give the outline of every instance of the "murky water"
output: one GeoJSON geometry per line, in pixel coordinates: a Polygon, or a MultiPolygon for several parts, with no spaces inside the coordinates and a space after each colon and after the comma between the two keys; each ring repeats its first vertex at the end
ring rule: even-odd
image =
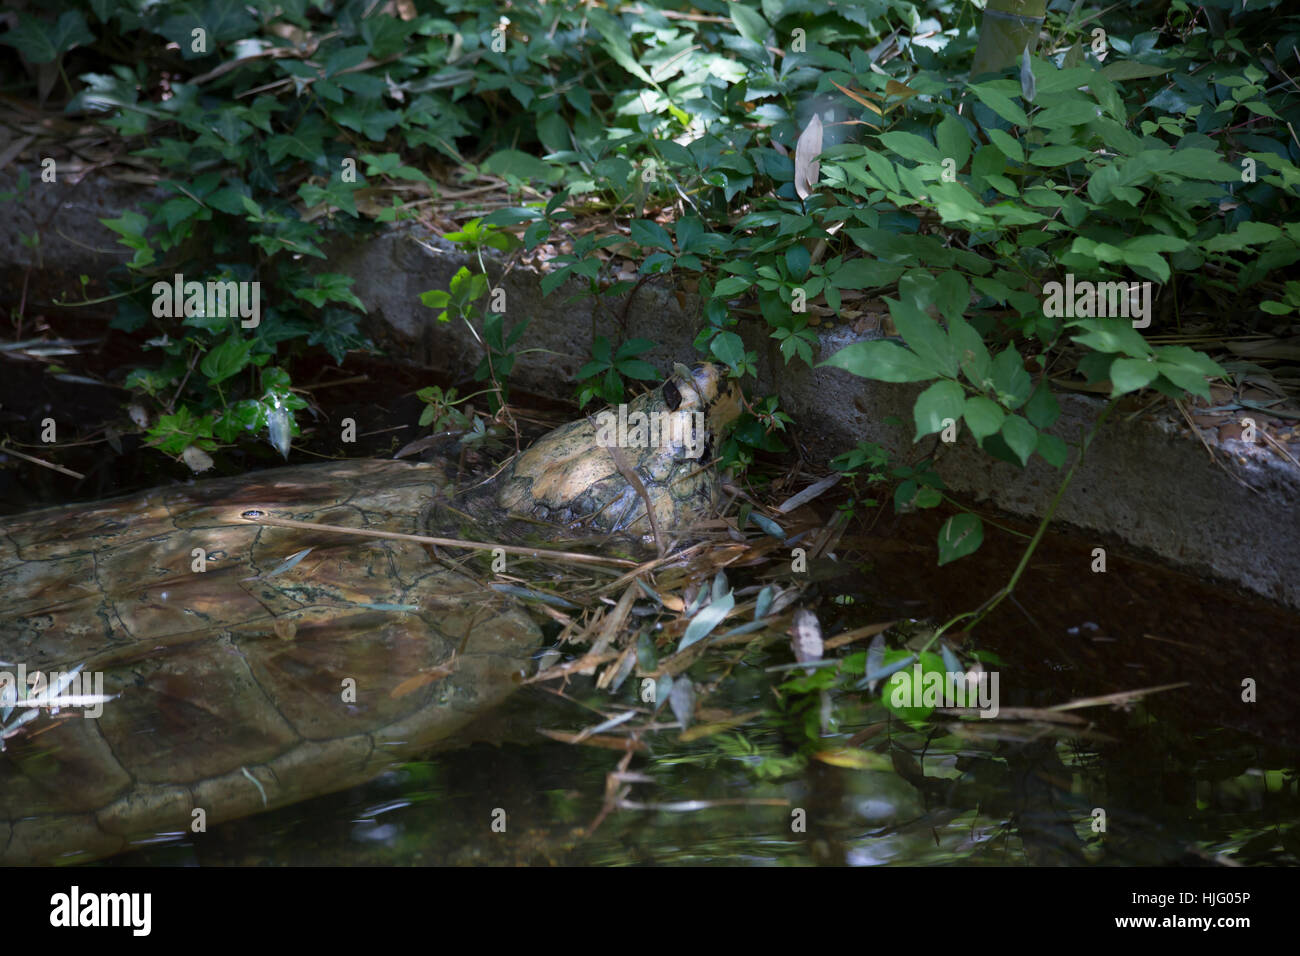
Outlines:
{"type": "MultiPolygon", "coordinates": [[[[477,745],[404,766],[369,785],[120,856],[107,865],[387,864],[616,865],[667,863],[751,865],[796,864],[1191,865],[1300,863],[1300,781],[1297,777],[1296,663],[1287,653],[1300,631],[1296,617],[1254,599],[1126,556],[1112,547],[1107,574],[1090,574],[1092,538],[1049,536],[1020,588],[960,649],[980,648],[998,655],[1003,708],[1043,708],[1098,694],[1186,683],[1131,705],[1079,708],[1050,720],[936,718],[914,726],[891,716],[878,700],[854,691],[834,692],[824,707],[816,695],[772,694],[773,666],[791,661],[785,641],[732,654],[730,677],[707,705],[732,712],[762,708],[765,715],[730,731],[682,744],[673,730],[656,735],[626,769],[638,777],[606,786],[622,755],[610,750],[550,742],[535,727],[574,732],[592,724],[591,712],[533,687],[517,695],[496,729],[511,743],[477,745]],[[1258,681],[1258,702],[1241,702],[1242,679],[1258,681]],[[834,721],[829,733],[819,731],[824,713],[834,721]],[[607,792],[621,796],[621,806],[606,806],[607,792]]],[[[898,617],[938,621],[977,605],[1003,582],[1019,556],[1020,538],[993,532],[979,560],[936,569],[930,544],[937,517],[885,518],[868,535],[845,540],[821,587],[821,615],[828,636],[848,626],[898,617]]],[[[630,690],[611,699],[578,682],[569,686],[568,696],[612,712],[631,702],[630,690]]],[[[715,655],[691,670],[698,685],[717,677],[724,665],[715,655]]]]}
{"type": "MultiPolygon", "coordinates": [[[[1049,535],[1015,593],[970,636],[949,634],[964,657],[977,649],[997,655],[1002,708],[1040,708],[1038,719],[936,719],[917,727],[892,717],[878,700],[846,685],[828,696],[772,690],[790,676],[766,670],[792,661],[785,639],[708,656],[689,672],[698,686],[728,674],[705,704],[722,712],[761,711],[761,716],[727,731],[682,744],[675,730],[649,735],[619,781],[620,751],[553,742],[536,728],[573,733],[593,724],[591,705],[610,715],[633,703],[631,684],[614,699],[575,679],[564,700],[536,686],[518,693],[492,730],[504,743],[482,743],[405,765],[367,785],[194,834],[174,835],[97,865],[396,864],[851,864],[1300,864],[1300,695],[1300,618],[1256,599],[1144,561],[1103,538],[1049,535]],[[1128,707],[1093,706],[1043,719],[1042,709],[1093,696],[1177,684],[1128,707]],[[1109,551],[1105,574],[1091,571],[1093,547],[1109,551]],[[1255,682],[1255,701],[1242,700],[1245,680],[1255,682]]],[[[937,568],[933,544],[941,516],[931,513],[881,519],[844,537],[835,557],[809,569],[819,583],[809,597],[828,637],[864,623],[901,619],[934,625],[976,607],[1004,584],[1019,558],[1024,539],[986,527],[985,545],[975,557],[937,568]]],[[[90,475],[75,485],[44,472],[0,473],[0,510],[12,512],[53,502],[99,497],[163,482],[150,455],[108,456],[103,446],[87,446],[60,460],[90,475]]],[[[419,409],[410,392],[428,378],[375,367],[369,382],[327,391],[332,418],[354,415],[379,456],[416,436],[412,429],[389,434],[393,422],[414,421],[419,409]]],[[[81,393],[37,376],[9,382],[16,400],[36,394],[67,403],[81,393]]],[[[103,390],[91,390],[69,414],[87,422],[102,412],[103,390]]],[[[845,656],[864,650],[858,643],[833,652],[845,656]]]]}

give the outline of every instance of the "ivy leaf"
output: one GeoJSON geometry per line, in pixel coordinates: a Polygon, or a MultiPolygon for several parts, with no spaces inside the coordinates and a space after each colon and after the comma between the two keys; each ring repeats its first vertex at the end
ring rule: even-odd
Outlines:
{"type": "Polygon", "coordinates": [[[250,352],[257,340],[232,334],[220,344],[208,350],[200,364],[200,369],[211,384],[215,385],[235,375],[248,364],[250,352]]]}
{"type": "Polygon", "coordinates": [[[65,11],[54,25],[25,13],[18,14],[18,24],[0,36],[0,43],[16,47],[31,64],[52,63],[68,50],[80,45],[93,43],[96,37],[90,32],[83,14],[78,11],[65,11]]]}
{"type": "Polygon", "coordinates": [[[758,12],[742,4],[731,4],[729,12],[732,20],[741,36],[760,47],[764,46],[770,29],[768,24],[758,12]]]}

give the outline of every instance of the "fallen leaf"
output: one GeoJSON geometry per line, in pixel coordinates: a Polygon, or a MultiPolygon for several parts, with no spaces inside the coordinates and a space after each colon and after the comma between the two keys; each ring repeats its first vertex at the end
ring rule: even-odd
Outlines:
{"type": "Polygon", "coordinates": [[[390,699],[396,699],[404,696],[420,688],[450,675],[455,670],[454,663],[435,667],[428,671],[419,673],[399,683],[390,693],[390,699]]]}

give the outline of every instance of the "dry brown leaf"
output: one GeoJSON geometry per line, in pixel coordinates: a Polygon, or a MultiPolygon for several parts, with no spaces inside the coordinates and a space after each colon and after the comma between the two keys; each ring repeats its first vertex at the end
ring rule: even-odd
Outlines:
{"type": "Polygon", "coordinates": [[[860,90],[854,90],[843,86],[831,80],[833,85],[846,95],[856,102],[883,117],[883,111],[870,99],[880,99],[873,94],[860,90]]]}
{"type": "Polygon", "coordinates": [[[390,699],[395,699],[405,696],[421,687],[446,677],[454,671],[455,665],[453,663],[446,665],[442,665],[414,675],[399,683],[390,693],[390,699]]]}
{"type": "Polygon", "coordinates": [[[815,113],[800,135],[796,144],[794,167],[794,184],[797,195],[802,199],[807,199],[816,191],[820,168],[817,159],[823,148],[823,127],[820,117],[815,113]]]}
{"type": "Polygon", "coordinates": [[[608,735],[596,735],[583,737],[579,734],[538,728],[538,733],[560,742],[590,746],[620,751],[630,751],[641,752],[647,749],[644,742],[628,737],[623,737],[608,735]]]}

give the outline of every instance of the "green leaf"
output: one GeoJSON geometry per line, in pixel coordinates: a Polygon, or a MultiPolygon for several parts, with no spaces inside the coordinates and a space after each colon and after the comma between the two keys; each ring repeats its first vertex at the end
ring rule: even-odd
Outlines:
{"type": "MultiPolygon", "coordinates": [[[[977,227],[993,226],[993,222],[988,210],[978,198],[960,182],[939,182],[931,185],[929,193],[936,209],[944,221],[950,223],[970,223],[977,227]]],[[[1002,178],[990,174],[983,178],[996,185],[995,180],[1002,178]]],[[[1008,185],[1008,195],[1016,195],[1014,185],[1008,185]]]]}
{"type": "Polygon", "coordinates": [[[1076,162],[1092,155],[1088,150],[1072,145],[1049,145],[1034,151],[1029,158],[1030,163],[1037,166],[1048,167],[1061,166],[1076,162]]]}
{"type": "Polygon", "coordinates": [[[38,19],[25,12],[18,14],[17,24],[0,36],[0,43],[16,47],[31,64],[52,63],[68,50],[80,45],[93,43],[96,37],[90,32],[83,14],[78,11],[65,11],[53,25],[46,21],[38,19]]]}
{"type": "Polygon", "coordinates": [[[588,21],[595,27],[605,41],[603,46],[618,65],[649,86],[656,86],[655,82],[636,60],[626,30],[606,11],[598,7],[592,7],[585,10],[588,21]]]}
{"type": "Polygon", "coordinates": [[[1054,435],[1039,431],[1036,452],[1054,467],[1059,468],[1064,464],[1067,456],[1068,448],[1064,441],[1054,435]]]}
{"type": "MultiPolygon", "coordinates": [[[[1160,373],[1180,388],[1206,399],[1210,398],[1210,391],[1209,384],[1205,380],[1206,373],[1201,368],[1192,368],[1185,364],[1175,363],[1157,359],[1156,367],[1160,373]]],[[[1122,361],[1117,359],[1115,365],[1122,361]]]]}
{"type": "Polygon", "coordinates": [[[765,46],[769,30],[768,24],[759,13],[751,8],[739,3],[730,4],[729,11],[731,18],[741,36],[746,38],[761,48],[765,46]]]}
{"type": "Polygon", "coordinates": [[[1024,110],[1005,95],[994,89],[991,83],[974,84],[970,88],[981,101],[985,105],[1000,117],[1008,122],[1025,128],[1030,125],[1024,110]]]}
{"type": "Polygon", "coordinates": [[[1018,163],[1024,162],[1025,155],[1020,142],[1004,130],[996,129],[990,129],[986,131],[991,142],[1009,159],[1018,163]]]}
{"type": "Polygon", "coordinates": [[[858,259],[854,259],[837,269],[831,277],[834,286],[841,289],[869,289],[887,286],[896,281],[905,269],[903,265],[884,262],[874,258],[863,257],[858,259]]]}
{"type": "Polygon", "coordinates": [[[886,148],[904,158],[929,165],[939,165],[943,157],[937,148],[927,140],[915,134],[901,131],[892,131],[880,135],[879,139],[886,148]]]}
{"type": "Polygon", "coordinates": [[[615,358],[620,360],[639,355],[654,348],[656,343],[647,339],[634,338],[626,341],[621,345],[615,353],[615,358]]]}
{"type": "Polygon", "coordinates": [[[1024,368],[1022,357],[1014,347],[1008,347],[993,360],[992,367],[992,378],[999,402],[1008,408],[1013,409],[1020,407],[1029,397],[1032,385],[1029,374],[1024,368]]]}
{"type": "Polygon", "coordinates": [[[949,518],[941,528],[938,535],[939,565],[944,565],[973,553],[981,546],[983,538],[982,522],[977,516],[967,513],[962,513],[949,518]]]}
{"type": "Polygon", "coordinates": [[[989,435],[997,433],[1001,427],[1006,416],[1001,407],[991,400],[982,396],[966,398],[964,408],[964,418],[974,438],[980,442],[989,435]]]}
{"type": "Polygon", "coordinates": [[[987,388],[990,382],[992,363],[987,347],[978,332],[962,316],[958,315],[949,318],[949,337],[952,349],[967,380],[976,388],[982,391],[987,388]]]}
{"type": "Polygon", "coordinates": [[[724,331],[715,336],[710,345],[710,350],[714,356],[722,361],[735,371],[739,371],[745,359],[745,349],[743,340],[734,332],[724,331]]]}
{"type": "Polygon", "coordinates": [[[541,160],[520,150],[514,149],[503,149],[494,153],[483,162],[483,169],[488,172],[503,176],[514,176],[519,179],[535,182],[549,182],[552,175],[552,168],[541,160]]]}
{"type": "Polygon", "coordinates": [[[623,375],[629,378],[646,381],[656,380],[660,378],[658,370],[652,365],[640,359],[625,359],[618,362],[615,367],[623,375]]]}
{"type": "Polygon", "coordinates": [[[174,230],[179,224],[203,211],[203,207],[192,199],[186,196],[178,196],[166,201],[158,210],[158,215],[162,217],[169,230],[174,230]]]}
{"type": "Polygon", "coordinates": [[[895,343],[883,340],[854,343],[838,351],[819,365],[837,367],[864,378],[888,382],[903,382],[928,381],[939,376],[941,372],[909,350],[895,343]]]}
{"type": "Polygon", "coordinates": [[[941,156],[945,159],[952,159],[957,170],[964,168],[970,156],[972,149],[971,138],[965,126],[958,117],[950,113],[945,116],[935,129],[936,140],[941,156]]]}
{"type": "Polygon", "coordinates": [[[1131,322],[1109,318],[1093,318],[1079,321],[1076,325],[1086,330],[1083,334],[1070,336],[1073,340],[1098,352],[1111,353],[1119,352],[1134,358],[1143,358],[1152,354],[1151,347],[1141,335],[1132,326],[1131,322]]]}
{"type": "Polygon", "coordinates": [[[1033,118],[1033,126],[1052,129],[1082,125],[1098,118],[1101,114],[1101,110],[1095,103],[1084,100],[1077,100],[1063,103],[1036,113],[1033,118]]]}
{"type": "Polygon", "coordinates": [[[719,280],[714,288],[714,298],[731,298],[746,292],[754,286],[754,280],[743,276],[728,276],[719,280]]]}
{"type": "Polygon", "coordinates": [[[334,49],[325,59],[324,67],[325,75],[328,77],[358,65],[368,57],[368,49],[363,43],[334,49]]]}
{"type": "Polygon", "coordinates": [[[220,344],[208,350],[200,364],[200,369],[211,384],[215,385],[238,373],[248,364],[250,352],[257,340],[232,334],[220,344]]]}
{"type": "Polygon", "coordinates": [[[1160,372],[1155,362],[1147,359],[1118,358],[1111,364],[1110,375],[1112,383],[1111,397],[1114,397],[1146,387],[1160,372]]]}
{"type": "Polygon", "coordinates": [[[917,430],[914,441],[918,441],[925,436],[941,430],[950,422],[960,421],[964,412],[964,392],[959,384],[950,380],[942,380],[934,383],[919,395],[914,406],[914,418],[917,430]]]}
{"type": "Polygon", "coordinates": [[[935,708],[922,705],[925,674],[928,670],[942,673],[942,661],[939,655],[928,653],[922,655],[921,670],[921,683],[917,684],[916,669],[913,665],[914,656],[900,651],[886,651],[884,655],[885,667],[871,670],[857,686],[864,688],[874,681],[884,677],[890,678],[881,688],[881,703],[900,720],[919,721],[927,719],[935,708]]]}
{"type": "Polygon", "coordinates": [[[1008,416],[1000,429],[1000,434],[1008,446],[1019,459],[1022,465],[1027,463],[1029,458],[1036,448],[1038,440],[1038,431],[1025,419],[1019,416],[1008,416]]]}
{"type": "Polygon", "coordinates": [[[1055,396],[1051,391],[1046,379],[1040,382],[1022,410],[1030,422],[1040,429],[1050,428],[1060,416],[1061,410],[1055,396]]]}
{"type": "Polygon", "coordinates": [[[1238,251],[1252,245],[1275,241],[1281,238],[1282,232],[1276,225],[1251,221],[1241,222],[1234,232],[1214,236],[1201,243],[1204,249],[1215,252],[1238,251]]]}
{"type": "Polygon", "coordinates": [[[930,377],[938,375],[956,378],[959,372],[955,352],[947,335],[935,320],[916,306],[912,300],[904,298],[897,301],[886,298],[894,322],[904,340],[916,355],[935,371],[930,377]]]}
{"type": "Polygon", "coordinates": [[[1165,66],[1141,63],[1134,60],[1125,59],[1114,61],[1102,68],[1101,73],[1107,79],[1113,82],[1122,82],[1127,80],[1144,78],[1161,75],[1175,69],[1174,65],[1165,66]]]}
{"type": "Polygon", "coordinates": [[[671,253],[673,249],[672,240],[666,229],[657,223],[649,220],[640,219],[632,221],[630,228],[630,233],[632,241],[644,247],[662,249],[671,253]]]}
{"type": "Polygon", "coordinates": [[[896,168],[886,156],[867,149],[864,157],[870,170],[888,190],[897,192],[901,187],[896,168]]]}
{"type": "Polygon", "coordinates": [[[1181,366],[1205,376],[1214,377],[1222,377],[1227,375],[1226,371],[1216,362],[1204,354],[1186,346],[1160,346],[1155,352],[1157,360],[1162,363],[1181,366]]]}
{"type": "Polygon", "coordinates": [[[966,279],[958,272],[949,270],[939,274],[933,293],[933,302],[950,322],[955,319],[963,317],[965,312],[970,306],[971,293],[966,279]]]}

